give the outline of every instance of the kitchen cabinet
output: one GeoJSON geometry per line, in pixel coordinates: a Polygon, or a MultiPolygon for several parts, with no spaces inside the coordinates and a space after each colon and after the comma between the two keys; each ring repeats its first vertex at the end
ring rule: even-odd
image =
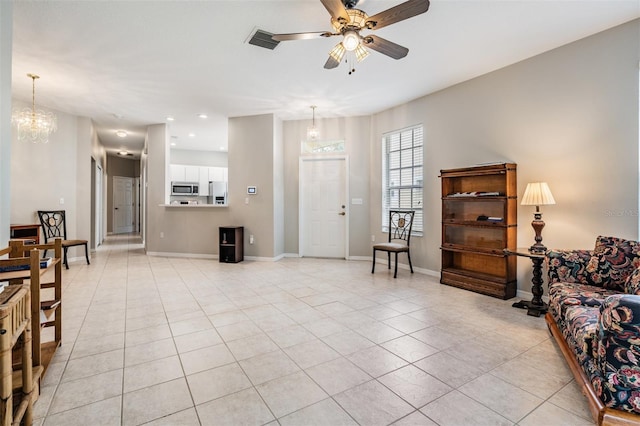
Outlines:
{"type": "Polygon", "coordinates": [[[209,192],[209,171],[210,167],[205,167],[201,166],[199,169],[199,181],[198,179],[199,187],[199,196],[207,196],[211,195],[209,192]]]}
{"type": "Polygon", "coordinates": [[[171,182],[199,182],[200,170],[200,166],[170,164],[170,168],[171,182]]]}
{"type": "Polygon", "coordinates": [[[186,165],[185,168],[185,181],[188,182],[199,182],[200,178],[199,176],[200,172],[200,167],[198,166],[186,165]]]}
{"type": "Polygon", "coordinates": [[[170,170],[171,182],[186,182],[185,173],[185,166],[181,165],[171,164],[170,166],[170,170]]]}
{"type": "Polygon", "coordinates": [[[209,181],[227,182],[228,168],[224,167],[209,167],[209,181]]]}

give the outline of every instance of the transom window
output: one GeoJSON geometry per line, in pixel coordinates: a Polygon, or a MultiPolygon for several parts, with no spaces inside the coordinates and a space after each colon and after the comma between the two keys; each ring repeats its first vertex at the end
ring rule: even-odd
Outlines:
{"type": "Polygon", "coordinates": [[[397,209],[416,210],[412,231],[413,235],[422,235],[423,229],[423,125],[416,126],[384,134],[382,140],[383,154],[382,159],[383,163],[382,168],[383,191],[382,200],[382,227],[384,233],[388,231],[389,209],[397,209]]]}

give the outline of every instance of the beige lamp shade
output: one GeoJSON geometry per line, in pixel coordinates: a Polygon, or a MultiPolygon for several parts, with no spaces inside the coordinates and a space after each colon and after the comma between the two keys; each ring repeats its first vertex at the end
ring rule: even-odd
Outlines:
{"type": "Polygon", "coordinates": [[[551,205],[556,204],[555,200],[546,182],[535,182],[531,183],[528,183],[523,196],[522,200],[521,205],[531,205],[535,206],[546,205],[551,205]]]}

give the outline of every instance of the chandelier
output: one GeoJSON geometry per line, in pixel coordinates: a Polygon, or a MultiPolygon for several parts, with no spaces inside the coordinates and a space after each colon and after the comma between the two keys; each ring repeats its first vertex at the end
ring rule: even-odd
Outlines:
{"type": "Polygon", "coordinates": [[[53,113],[35,109],[35,81],[40,76],[30,73],[26,75],[32,79],[32,108],[30,109],[27,107],[14,109],[12,115],[12,124],[16,126],[19,141],[30,141],[34,143],[47,143],[49,139],[50,134],[57,130],[57,117],[53,113]]]}
{"type": "Polygon", "coordinates": [[[317,106],[313,105],[310,107],[312,110],[313,116],[312,120],[312,124],[307,130],[307,139],[313,141],[317,140],[319,136],[319,131],[315,124],[315,111],[316,107],[317,106]]]}

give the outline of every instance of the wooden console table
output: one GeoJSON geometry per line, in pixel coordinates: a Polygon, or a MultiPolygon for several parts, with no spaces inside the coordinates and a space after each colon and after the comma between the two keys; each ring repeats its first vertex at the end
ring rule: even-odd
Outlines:
{"type": "Polygon", "coordinates": [[[505,248],[505,254],[530,258],[533,265],[532,289],[531,290],[533,297],[531,301],[522,300],[513,304],[512,307],[522,308],[528,310],[527,315],[539,317],[541,314],[545,314],[548,310],[548,306],[542,299],[543,291],[542,267],[545,257],[545,253],[538,253],[532,252],[527,248],[519,248],[514,251],[505,248]]]}

